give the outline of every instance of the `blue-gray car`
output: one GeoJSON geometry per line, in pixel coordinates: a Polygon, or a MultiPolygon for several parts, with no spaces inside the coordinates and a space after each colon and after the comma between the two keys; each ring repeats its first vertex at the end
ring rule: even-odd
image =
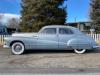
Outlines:
{"type": "Polygon", "coordinates": [[[100,46],[97,46],[96,42],[90,37],[86,35],[80,31],[79,30],[79,29],[69,26],[59,25],[48,25],[50,26],[46,26],[42,28],[39,32],[35,33],[16,33],[12,34],[12,36],[11,37],[7,37],[3,40],[5,40],[4,48],[11,48],[11,52],[14,54],[19,55],[23,53],[24,53],[25,50],[41,50],[39,49],[44,50],[74,50],[75,52],[76,53],[81,54],[86,52],[86,50],[92,50],[99,47],[100,46]]]}

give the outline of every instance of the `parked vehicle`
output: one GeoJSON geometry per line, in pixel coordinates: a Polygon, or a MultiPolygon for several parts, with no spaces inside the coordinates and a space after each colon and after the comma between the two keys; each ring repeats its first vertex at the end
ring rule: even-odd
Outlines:
{"type": "Polygon", "coordinates": [[[76,28],[70,26],[56,25],[49,25],[51,26],[46,26],[41,29],[38,33],[18,33],[12,34],[12,37],[8,37],[4,39],[5,41],[4,49],[5,48],[12,48],[12,50],[11,50],[13,54],[19,55],[23,53],[26,50],[33,49],[31,50],[35,49],[52,50],[74,50],[76,53],[81,54],[85,52],[87,50],[92,50],[99,47],[92,38],[86,35],[80,31],[76,28]]]}
{"type": "Polygon", "coordinates": [[[8,34],[7,29],[7,27],[3,25],[0,25],[0,35],[7,35],[8,34]]]}

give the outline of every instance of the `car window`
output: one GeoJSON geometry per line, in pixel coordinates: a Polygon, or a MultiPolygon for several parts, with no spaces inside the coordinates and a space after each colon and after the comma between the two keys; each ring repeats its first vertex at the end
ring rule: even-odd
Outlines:
{"type": "Polygon", "coordinates": [[[59,28],[59,34],[73,34],[73,31],[67,28],[59,28]]]}
{"type": "Polygon", "coordinates": [[[48,28],[44,29],[41,33],[46,34],[56,34],[56,28],[48,28]]]}

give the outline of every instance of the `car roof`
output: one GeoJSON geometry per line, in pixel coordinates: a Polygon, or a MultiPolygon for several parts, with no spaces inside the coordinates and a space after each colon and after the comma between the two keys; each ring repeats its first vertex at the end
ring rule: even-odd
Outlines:
{"type": "Polygon", "coordinates": [[[44,26],[44,28],[67,28],[74,29],[78,29],[76,28],[71,26],[61,25],[47,25],[49,26],[44,26]]]}
{"type": "Polygon", "coordinates": [[[81,31],[77,28],[71,26],[61,25],[47,25],[49,26],[45,26],[39,31],[40,33],[43,29],[48,28],[67,28],[72,29],[75,34],[82,34],[84,33],[80,32],[81,31]]]}

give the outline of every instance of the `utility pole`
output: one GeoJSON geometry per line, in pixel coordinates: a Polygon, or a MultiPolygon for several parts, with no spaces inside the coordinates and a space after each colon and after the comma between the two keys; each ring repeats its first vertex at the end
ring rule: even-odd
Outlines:
{"type": "Polygon", "coordinates": [[[75,24],[77,22],[77,18],[75,16],[75,24]]]}

